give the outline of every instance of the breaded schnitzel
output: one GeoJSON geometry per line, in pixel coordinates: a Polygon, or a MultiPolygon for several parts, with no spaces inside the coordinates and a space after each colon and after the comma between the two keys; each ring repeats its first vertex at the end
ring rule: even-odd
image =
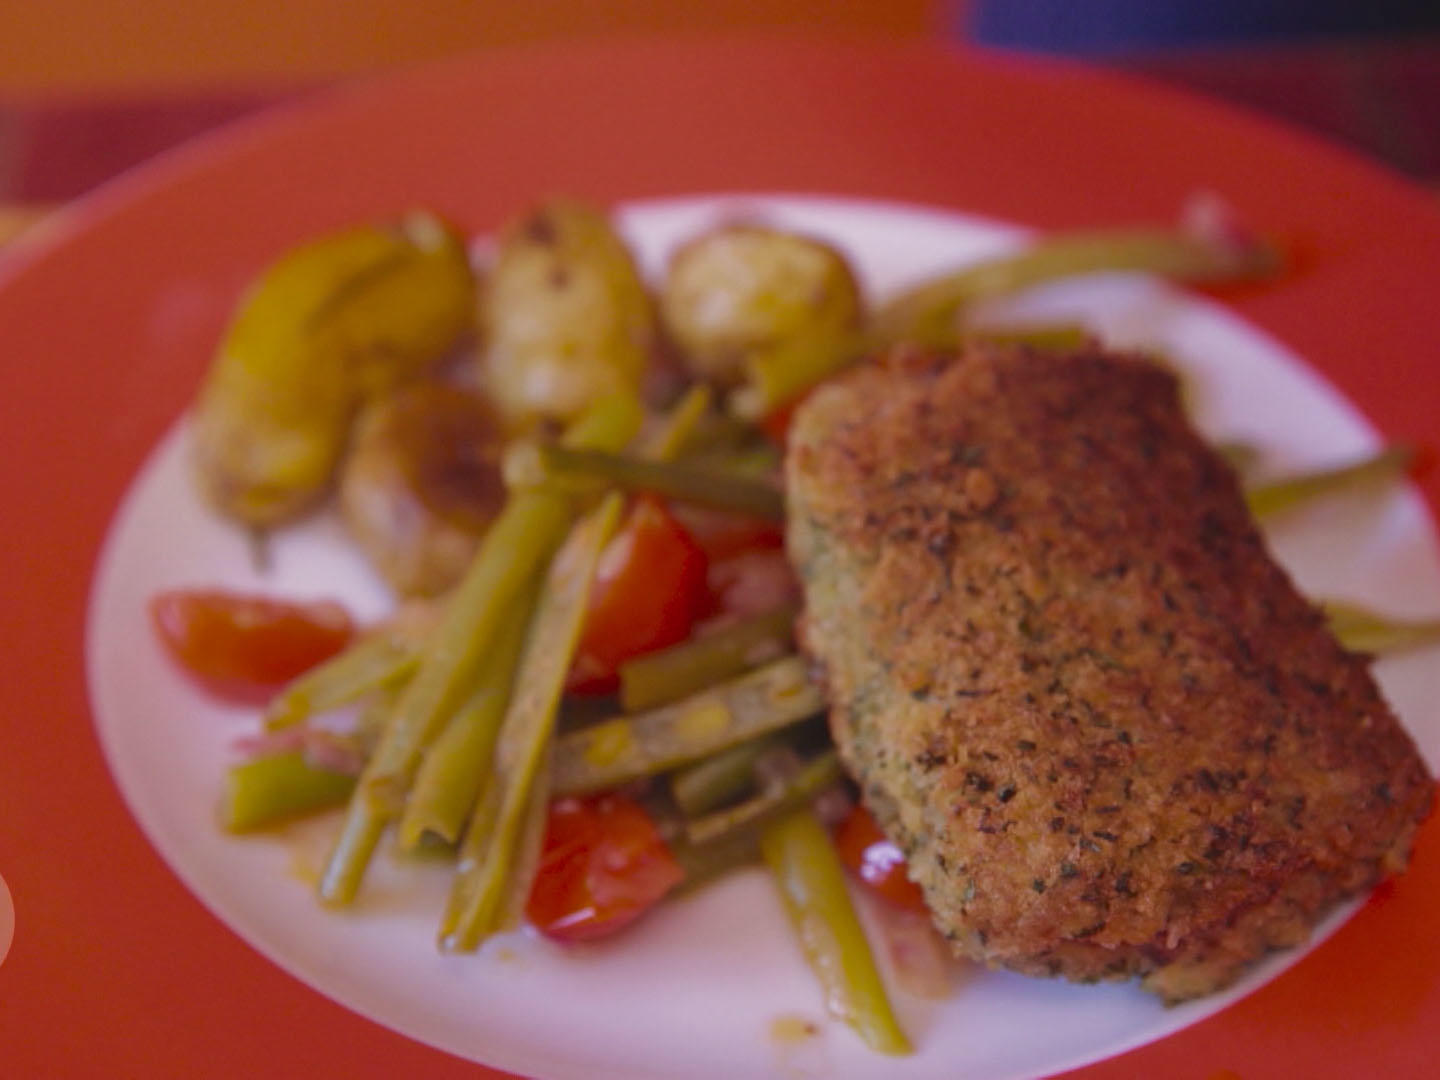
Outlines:
{"type": "Polygon", "coordinates": [[[1298,944],[1326,907],[1406,865],[1414,831],[1431,806],[1433,782],[1412,741],[1381,698],[1364,658],[1346,651],[1268,553],[1231,471],[1187,424],[1172,375],[1139,358],[973,347],[957,356],[902,351],[823,386],[796,413],[787,460],[790,553],[805,583],[804,645],[824,680],[835,740],[870,809],[903,851],[940,928],[961,954],[1023,972],[1088,981],[1141,975],[1146,987],[1172,1002],[1221,989],[1268,948],[1298,944]]]}

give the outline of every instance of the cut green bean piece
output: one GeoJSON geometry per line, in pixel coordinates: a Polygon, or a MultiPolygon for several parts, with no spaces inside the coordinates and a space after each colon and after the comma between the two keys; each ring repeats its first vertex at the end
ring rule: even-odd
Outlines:
{"type": "Polygon", "coordinates": [[[548,751],[533,784],[520,826],[509,878],[495,922],[495,931],[502,933],[518,929],[524,923],[526,906],[540,868],[551,799],[551,763],[548,751]]]}
{"type": "Polygon", "coordinates": [[[537,783],[545,774],[557,709],[584,619],[595,568],[604,545],[617,526],[624,500],[618,493],[610,493],[597,508],[580,521],[552,561],[516,675],[515,689],[499,735],[486,792],[476,813],[494,824],[477,838],[472,857],[464,859],[454,887],[454,926],[442,939],[443,948],[469,952],[498,929],[505,916],[506,898],[530,883],[517,881],[518,855],[524,851],[527,822],[532,821],[535,799],[548,797],[546,792],[537,793],[537,783]]]}
{"type": "Polygon", "coordinates": [[[361,751],[362,758],[368,763],[383,736],[386,727],[404,684],[384,686],[369,697],[357,715],[353,735],[361,751]]]}
{"type": "Polygon", "coordinates": [[[602,482],[629,490],[646,492],[714,508],[740,512],[774,520],[782,520],[784,515],[784,496],[774,485],[752,477],[703,468],[688,463],[654,461],[618,454],[542,445],[534,447],[535,463],[539,470],[536,480],[542,490],[574,491],[578,484],[602,482]]]}
{"type": "Polygon", "coordinates": [[[684,456],[708,457],[741,451],[764,443],[764,437],[751,422],[741,420],[728,410],[709,412],[701,418],[687,443],[684,456]]]}
{"type": "Polygon", "coordinates": [[[1403,476],[1415,458],[1415,449],[1409,445],[1397,444],[1354,462],[1338,467],[1319,470],[1256,486],[1246,492],[1245,497],[1252,513],[1258,517],[1272,516],[1323,496],[1398,479],[1403,476]]]}
{"type": "Polygon", "coordinates": [[[621,707],[627,712],[645,710],[676,701],[751,669],[788,651],[793,639],[797,608],[788,605],[731,625],[672,647],[643,655],[622,665],[619,670],[621,707]]]}
{"type": "Polygon", "coordinates": [[[965,308],[977,302],[1017,292],[1029,287],[1078,274],[1111,271],[1148,272],[1197,283],[1272,277],[1282,267],[1279,252],[1271,245],[1219,243],[1201,239],[1177,230],[1142,228],[1062,235],[1043,240],[1015,254],[991,258],[900,293],[879,308],[871,328],[878,343],[913,342],[923,344],[945,344],[953,341],[965,308]]]}
{"type": "MultiPolygon", "coordinates": [[[[889,337],[853,334],[849,336],[793,339],[746,358],[747,381],[730,395],[729,408],[735,417],[753,422],[798,399],[807,391],[872,351],[895,344],[889,337]]],[[[1052,350],[1085,346],[1095,339],[1088,331],[1074,325],[963,330],[957,325],[950,325],[943,334],[938,331],[925,338],[911,338],[918,344],[949,346],[974,340],[1052,350]]]]}
{"type": "Polygon", "coordinates": [[[580,449],[618,450],[628,445],[639,431],[645,419],[645,407],[633,392],[623,391],[606,395],[594,401],[565,431],[561,440],[564,446],[580,449]]]}
{"type": "Polygon", "coordinates": [[[704,451],[686,456],[686,463],[698,469],[758,479],[769,477],[778,473],[783,463],[783,455],[772,442],[722,451],[704,451]]]}
{"type": "Polygon", "coordinates": [[[1432,644],[1440,642],[1440,618],[1422,619],[1400,619],[1343,601],[1323,600],[1320,605],[1328,617],[1331,630],[1346,648],[1356,652],[1379,655],[1432,644]]]}
{"type": "MultiPolygon", "coordinates": [[[[518,441],[507,448],[502,461],[502,475],[507,487],[513,490],[542,489],[574,495],[596,495],[617,484],[604,470],[555,468],[553,458],[566,456],[566,448],[557,449],[535,441],[518,441]]],[[[702,426],[709,416],[711,392],[708,386],[698,385],[690,389],[656,428],[645,436],[635,454],[622,459],[621,469],[633,462],[663,463],[672,461],[701,436],[702,426]]],[[[710,461],[698,461],[692,456],[685,466],[688,472],[702,472],[705,477],[739,475],[743,480],[752,477],[754,473],[730,469],[710,461]]]]}
{"type": "Polygon", "coordinates": [[[239,833],[261,829],[291,818],[342,805],[355,786],[355,776],[318,768],[308,762],[303,752],[299,750],[262,756],[231,766],[226,773],[221,806],[221,823],[229,831],[239,833]]]}
{"type": "Polygon", "coordinates": [[[421,756],[463,699],[504,622],[510,619],[514,603],[528,581],[553,551],[571,516],[570,501],[563,496],[532,490],[512,497],[485,537],[475,559],[447,607],[446,616],[426,650],[420,666],[396,706],[397,722],[386,731],[362,780],[362,794],[391,813],[400,811],[421,756]]]}
{"type": "Polygon", "coordinates": [[[638,455],[649,460],[662,461],[673,460],[689,445],[711,405],[713,393],[706,384],[698,384],[691,387],[673,407],[660,425],[644,439],[638,455]]]}
{"type": "Polygon", "coordinates": [[[698,845],[711,843],[730,833],[753,828],[776,817],[806,805],[841,781],[844,774],[834,750],[820,754],[804,764],[785,783],[776,783],[760,794],[736,806],[724,809],[687,823],[686,838],[690,843],[698,845]]]}
{"type": "Polygon", "coordinates": [[[345,906],[353,902],[377,845],[391,819],[390,815],[375,807],[357,788],[350,797],[340,835],[323,871],[318,887],[318,893],[323,903],[333,907],[345,906]]]}
{"type": "MultiPolygon", "coordinates": [[[[328,858],[316,890],[323,904],[333,907],[343,907],[353,902],[380,838],[395,816],[393,812],[366,797],[363,784],[374,764],[373,753],[348,801],[340,834],[328,858]]],[[[383,716],[379,741],[382,745],[397,721],[397,711],[392,707],[383,716]]]]}
{"type": "Polygon", "coordinates": [[[819,691],[807,680],[804,662],[791,656],[670,705],[633,716],[619,716],[564,735],[556,742],[555,789],[557,794],[579,794],[600,791],[683,765],[748,739],[793,724],[819,712],[825,707],[819,691]]]}
{"type": "MultiPolygon", "coordinates": [[[[513,613],[515,600],[560,543],[573,515],[569,498],[536,489],[515,494],[487,532],[471,566],[447,604],[445,614],[424,651],[421,664],[396,706],[396,719],[377,748],[360,786],[365,796],[395,814],[400,809],[425,748],[434,740],[473,682],[483,656],[492,647],[501,626],[513,613]]],[[[633,398],[619,397],[602,398],[575,424],[566,441],[615,449],[626,444],[635,434],[642,414],[633,398]]]]}
{"type": "Polygon", "coordinates": [[[681,868],[684,877],[676,890],[677,895],[688,893],[740,868],[759,864],[761,860],[759,844],[760,828],[732,831],[707,844],[692,844],[682,836],[668,842],[669,850],[681,868]]]}
{"type": "MultiPolygon", "coordinates": [[[[491,917],[493,932],[505,932],[519,927],[524,920],[524,910],[541,858],[550,801],[550,763],[547,755],[533,786],[518,835],[510,880],[491,917]]],[[[468,827],[460,849],[457,871],[437,935],[437,941],[442,949],[457,950],[462,947],[457,932],[482,884],[482,867],[488,843],[499,817],[501,792],[497,785],[487,784],[468,827]]],[[[471,948],[478,947],[478,936],[471,948]]]]}
{"type": "Polygon", "coordinates": [[[786,743],[779,734],[759,738],[716,753],[672,774],[670,778],[670,790],[675,803],[686,816],[694,818],[708,813],[746,794],[754,785],[754,767],[757,760],[771,750],[786,743]]]}
{"type": "Polygon", "coordinates": [[[334,657],[313,668],[286,686],[272,701],[265,712],[264,723],[268,730],[278,730],[298,725],[311,717],[349,705],[380,689],[397,684],[412,674],[419,662],[420,643],[403,635],[380,631],[368,635],[334,657]]]}
{"type": "Polygon", "coordinates": [[[470,905],[480,884],[480,872],[487,845],[494,831],[500,808],[500,788],[496,785],[488,782],[483,785],[461,844],[456,872],[437,934],[437,941],[442,950],[455,948],[456,932],[470,905]]]}
{"type": "Polygon", "coordinates": [[[499,730],[510,696],[515,670],[534,603],[534,588],[518,599],[509,623],[502,627],[497,640],[483,659],[474,689],[424,755],[398,827],[401,847],[413,850],[428,833],[452,844],[459,840],[489,768],[499,730]]]}
{"type": "Polygon", "coordinates": [[[852,1026],[872,1049],[887,1054],[911,1053],[911,1044],[898,1023],[870,947],[850,897],[841,862],[826,831],[811,811],[805,808],[771,823],[761,835],[760,846],[808,962],[821,985],[829,1012],[852,1026]]]}

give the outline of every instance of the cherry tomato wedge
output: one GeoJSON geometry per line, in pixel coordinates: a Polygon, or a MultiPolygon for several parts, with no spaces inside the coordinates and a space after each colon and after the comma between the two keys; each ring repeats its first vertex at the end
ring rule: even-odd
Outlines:
{"type": "Polygon", "coordinates": [[[884,835],[869,812],[862,805],[856,805],[838,828],[835,839],[842,862],[875,893],[900,908],[920,912],[928,911],[920,888],[908,877],[904,855],[897,846],[884,835]]]}
{"type": "Polygon", "coordinates": [[[717,613],[745,617],[762,614],[788,604],[798,604],[802,595],[800,582],[784,551],[779,549],[757,549],[712,563],[709,568],[708,581],[713,600],[713,608],[717,613]]]}
{"type": "Polygon", "coordinates": [[[777,406],[759,420],[758,425],[769,440],[776,446],[783,450],[788,444],[789,431],[796,411],[818,386],[812,386],[791,399],[777,406]]]}
{"type": "Polygon", "coordinates": [[[619,665],[637,656],[678,643],[688,637],[695,622],[706,613],[709,603],[706,554],[660,500],[641,496],[635,502],[624,523],[601,555],[567,689],[578,694],[611,694],[618,686],[619,665]]]}
{"type": "Polygon", "coordinates": [[[744,514],[695,505],[677,503],[672,508],[673,515],[691,534],[712,563],[757,550],[772,550],[782,548],[784,544],[783,527],[777,522],[744,514]]]}
{"type": "Polygon", "coordinates": [[[181,589],[158,593],[149,603],[150,618],[162,644],[183,669],[212,693],[228,700],[249,703],[262,702],[288,681],[342,650],[354,636],[354,624],[346,611],[333,601],[296,602],[208,589],[181,589]]]}
{"type": "Polygon", "coordinates": [[[526,917],[536,929],[552,939],[570,942],[590,940],[616,932],[650,909],[684,878],[683,872],[644,810],[630,798],[612,793],[589,798],[567,798],[556,801],[550,809],[539,869],[526,908],[526,917]]]}

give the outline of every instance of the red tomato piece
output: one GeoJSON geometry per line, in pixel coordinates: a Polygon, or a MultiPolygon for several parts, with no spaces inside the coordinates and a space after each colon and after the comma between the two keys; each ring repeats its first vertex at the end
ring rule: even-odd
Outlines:
{"type": "Polygon", "coordinates": [[[245,703],[262,702],[288,681],[342,650],[352,639],[355,625],[343,607],[331,601],[296,602],[208,589],[177,589],[156,594],[149,603],[150,619],[163,645],[184,670],[216,696],[245,703]]]}
{"type": "Polygon", "coordinates": [[[762,614],[784,605],[798,603],[802,595],[800,582],[784,551],[779,549],[760,549],[747,552],[710,564],[708,579],[716,611],[723,614],[745,617],[762,614]]]}
{"type": "Polygon", "coordinates": [[[899,908],[925,913],[927,909],[921,890],[908,876],[904,855],[896,845],[885,836],[866,808],[857,804],[838,828],[835,839],[842,862],[874,892],[899,908]]]}
{"type": "Polygon", "coordinates": [[[683,879],[684,874],[647,814],[636,802],[622,795],[612,793],[584,799],[567,797],[551,805],[538,874],[526,906],[526,917],[537,930],[554,939],[569,942],[591,940],[616,932],[649,910],[683,879]]]}
{"type": "Polygon", "coordinates": [[[635,502],[624,523],[601,555],[591,592],[587,615],[566,689],[579,694],[611,694],[618,686],[618,666],[635,657],[683,641],[709,606],[706,554],[660,500],[641,496],[635,502]]]}
{"type": "Polygon", "coordinates": [[[784,528],[777,522],[744,514],[690,504],[674,504],[671,512],[691,534],[713,563],[757,550],[773,550],[784,546],[784,528]]]}
{"type": "Polygon", "coordinates": [[[760,419],[759,426],[766,436],[773,444],[782,449],[788,445],[789,429],[795,412],[803,398],[782,405],[760,419]]]}
{"type": "Polygon", "coordinates": [[[787,447],[790,427],[795,413],[814,390],[818,388],[818,384],[804,390],[797,396],[777,406],[759,420],[759,426],[765,435],[776,446],[783,450],[787,447]]]}

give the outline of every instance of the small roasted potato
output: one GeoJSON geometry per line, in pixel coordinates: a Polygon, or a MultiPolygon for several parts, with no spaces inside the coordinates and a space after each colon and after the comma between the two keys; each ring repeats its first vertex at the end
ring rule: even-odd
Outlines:
{"type": "Polygon", "coordinates": [[[655,351],[658,337],[653,305],[629,251],[604,214],[579,202],[551,201],[504,227],[481,306],[482,364],[486,387],[512,429],[522,429],[540,420],[569,421],[595,399],[618,390],[637,390],[655,351]]]}
{"type": "Polygon", "coordinates": [[[806,339],[834,341],[854,332],[861,325],[862,303],[856,279],[844,256],[830,245],[805,235],[756,224],[739,223],[720,226],[698,236],[678,248],[672,256],[660,295],[661,320],[693,375],[727,387],[749,378],[748,365],[755,356],[789,348],[806,339]]]}
{"type": "Polygon", "coordinates": [[[339,498],[343,518],[356,542],[387,582],[401,595],[437,596],[457,582],[467,567],[484,532],[503,505],[506,493],[498,470],[503,444],[498,417],[490,403],[477,393],[444,383],[424,381],[406,385],[388,396],[371,401],[357,417],[352,446],[340,471],[339,498]]]}
{"type": "Polygon", "coordinates": [[[476,286],[462,238],[451,227],[430,214],[416,212],[392,226],[365,226],[334,233],[292,251],[266,269],[242,298],[200,392],[193,416],[194,451],[201,490],[218,509],[250,526],[271,526],[301,512],[328,490],[356,410],[365,398],[388,390],[428,369],[472,329],[476,286]]]}

